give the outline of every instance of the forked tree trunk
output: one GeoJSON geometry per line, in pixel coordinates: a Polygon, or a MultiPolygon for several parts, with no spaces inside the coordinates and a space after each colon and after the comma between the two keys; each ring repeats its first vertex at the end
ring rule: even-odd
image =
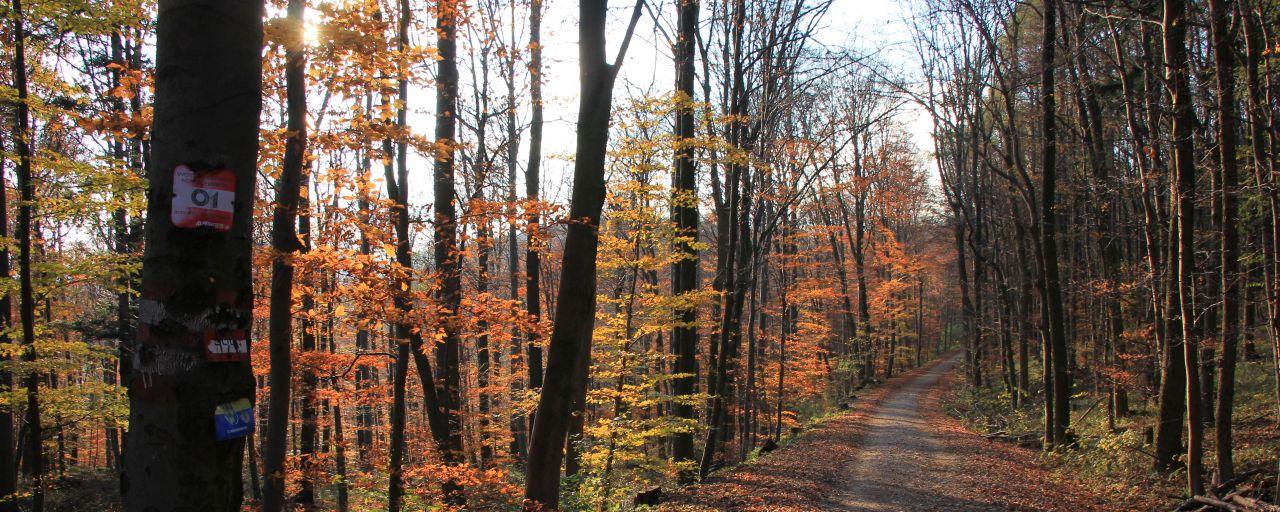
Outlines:
{"type": "Polygon", "coordinates": [[[575,383],[585,381],[589,376],[578,360],[590,355],[596,300],[596,258],[600,217],[605,197],[604,170],[614,81],[643,5],[637,2],[616,62],[611,65],[606,59],[607,0],[579,0],[579,47],[581,74],[574,181],[563,255],[561,282],[556,302],[555,322],[549,347],[546,372],[530,439],[525,489],[526,508],[558,508],[560,469],[569,422],[574,412],[571,408],[575,383]]]}

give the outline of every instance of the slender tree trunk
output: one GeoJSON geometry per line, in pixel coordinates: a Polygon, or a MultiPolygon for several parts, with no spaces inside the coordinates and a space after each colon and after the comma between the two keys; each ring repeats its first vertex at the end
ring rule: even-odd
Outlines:
{"type": "MultiPolygon", "coordinates": [[[[297,234],[297,219],[301,203],[300,197],[303,189],[303,170],[307,145],[305,69],[305,51],[301,37],[291,38],[286,53],[286,87],[287,131],[292,135],[287,138],[284,159],[276,189],[276,196],[272,232],[272,245],[277,254],[273,262],[269,321],[270,363],[269,384],[270,388],[266,445],[263,453],[265,481],[262,512],[278,512],[285,507],[287,437],[291,404],[293,317],[293,284],[295,272],[294,260],[304,249],[297,234]]],[[[288,19],[300,27],[305,15],[305,0],[289,0],[288,19]]]]}
{"type": "MultiPolygon", "coordinates": [[[[116,283],[120,288],[116,297],[116,336],[119,341],[116,349],[117,359],[113,362],[115,366],[104,369],[104,384],[118,389],[120,382],[119,366],[125,362],[118,358],[120,347],[124,346],[124,340],[131,335],[132,328],[131,295],[129,289],[132,285],[133,274],[123,272],[116,283]]],[[[128,216],[126,210],[122,207],[116,209],[113,215],[113,249],[119,255],[124,256],[132,252],[129,234],[128,216]]],[[[111,41],[111,61],[119,67],[111,70],[112,87],[120,87],[123,72],[128,66],[124,56],[124,44],[121,33],[117,30],[112,32],[111,41]]],[[[108,466],[113,469],[119,468],[121,450],[119,429],[113,426],[106,428],[104,441],[108,466]]],[[[111,142],[113,157],[119,162],[124,162],[128,158],[127,143],[122,140],[111,142]]],[[[112,103],[112,110],[119,115],[125,115],[125,105],[122,99],[116,98],[112,103]]],[[[0,386],[12,379],[0,378],[0,386]]],[[[3,453],[3,448],[0,448],[0,460],[5,460],[3,453]]],[[[4,428],[4,420],[0,418],[0,431],[4,428]]],[[[0,229],[0,236],[4,236],[6,228],[0,229]]],[[[0,483],[0,493],[4,486],[0,483]]]]}
{"type": "MultiPolygon", "coordinates": [[[[528,162],[525,175],[527,200],[536,201],[539,197],[543,128],[544,122],[542,88],[542,50],[540,34],[544,0],[530,0],[530,86],[531,108],[530,140],[528,162]]],[[[540,253],[535,243],[540,224],[540,217],[536,212],[529,216],[529,236],[526,255],[526,292],[525,296],[527,312],[533,320],[541,320],[540,253]]],[[[526,362],[529,389],[541,389],[543,381],[543,356],[542,341],[538,328],[528,333],[526,362]]]]}
{"type": "MultiPolygon", "coordinates": [[[[312,318],[315,303],[314,292],[305,291],[301,303],[301,353],[299,397],[300,407],[300,425],[296,432],[299,439],[299,456],[301,473],[300,488],[293,501],[305,510],[312,510],[315,504],[315,481],[317,445],[319,438],[318,422],[320,405],[315,397],[319,383],[317,369],[306,354],[317,351],[317,331],[319,327],[312,318]]],[[[300,254],[310,253],[313,246],[313,234],[311,226],[310,187],[310,166],[305,160],[305,151],[299,178],[300,195],[297,200],[298,238],[302,244],[300,254]]],[[[303,281],[309,288],[316,285],[317,274],[312,270],[304,276],[303,281]]]]}
{"type": "Polygon", "coordinates": [[[1269,146],[1274,146],[1275,140],[1268,144],[1268,136],[1275,137],[1275,132],[1267,129],[1268,125],[1273,124],[1275,117],[1268,108],[1268,98],[1263,93],[1263,83],[1259,74],[1267,46],[1259,17],[1253,12],[1247,12],[1243,18],[1246,44],[1246,82],[1248,93],[1250,134],[1255,180],[1268,199],[1269,213],[1264,219],[1267,229],[1262,233],[1264,289],[1267,295],[1267,324],[1273,347],[1273,367],[1277,405],[1280,406],[1280,281],[1280,269],[1277,265],[1276,247],[1280,244],[1280,193],[1273,170],[1274,158],[1269,158],[1269,146]]]}
{"type": "Polygon", "coordinates": [[[348,487],[346,445],[343,426],[343,412],[340,402],[335,402],[332,411],[332,416],[334,435],[336,481],[336,507],[339,512],[346,512],[348,508],[349,494],[348,487]]]}
{"type": "Polygon", "coordinates": [[[252,315],[251,233],[258,150],[264,5],[260,0],[162,0],[158,6],[155,112],[148,176],[150,186],[141,287],[140,324],[129,383],[130,415],[122,489],[125,511],[164,510],[239,511],[243,500],[242,463],[245,449],[243,437],[218,442],[211,417],[217,405],[254,398],[254,382],[248,361],[206,362],[202,351],[193,353],[188,340],[206,333],[192,329],[180,319],[209,315],[240,332],[248,332],[252,315]],[[234,174],[234,208],[227,229],[216,227],[178,228],[171,217],[176,166],[187,165],[194,173],[225,168],[234,174]]]}
{"type": "MultiPolygon", "coordinates": [[[[711,351],[712,368],[708,373],[707,392],[712,396],[706,418],[708,430],[699,465],[699,475],[702,480],[710,473],[719,449],[723,448],[721,441],[727,439],[725,404],[727,403],[731,377],[730,369],[734,366],[733,336],[740,322],[740,297],[739,267],[745,264],[738,261],[742,246],[740,223],[745,209],[741,207],[743,194],[742,189],[744,165],[737,163],[728,166],[725,183],[725,203],[726,217],[716,219],[721,234],[717,265],[724,296],[719,312],[721,326],[711,351]]],[[[742,0],[734,2],[732,29],[734,61],[725,63],[732,68],[730,111],[729,144],[736,148],[741,148],[743,123],[737,119],[745,107],[743,59],[739,58],[742,54],[742,47],[745,7],[742,0]]]]}
{"type": "Polygon", "coordinates": [[[1032,264],[1026,253],[1026,247],[1027,239],[1025,230],[1021,221],[1015,219],[1015,237],[1017,241],[1017,259],[1018,265],[1021,270],[1019,290],[1019,309],[1021,320],[1019,327],[1018,356],[1018,387],[1024,404],[1030,395],[1029,369],[1030,360],[1030,338],[1034,330],[1032,326],[1032,264]]]}
{"type": "MultiPolygon", "coordinates": [[[[13,140],[18,161],[16,170],[20,176],[18,186],[23,197],[20,207],[29,208],[26,198],[29,194],[32,131],[29,125],[29,114],[26,65],[25,60],[25,36],[24,13],[20,0],[13,0],[12,5],[14,57],[12,71],[15,88],[19,96],[15,106],[13,140]]],[[[17,494],[17,470],[12,463],[15,459],[12,408],[6,408],[0,416],[0,477],[1,510],[18,511],[18,500],[8,498],[17,494]]],[[[3,323],[4,333],[0,335],[0,342],[10,343],[8,332],[12,325],[12,313],[11,295],[7,290],[0,300],[0,319],[3,323]]],[[[24,282],[29,282],[29,228],[20,225],[16,231],[27,240],[20,250],[20,275],[24,282]]],[[[0,236],[8,237],[7,188],[4,184],[4,177],[0,174],[0,236]]],[[[0,362],[0,384],[16,396],[14,376],[11,372],[11,358],[6,355],[0,362]]],[[[0,277],[6,281],[10,278],[10,257],[7,243],[0,251],[0,277]]],[[[43,506],[42,480],[36,479],[33,491],[33,506],[43,506]]],[[[22,302],[24,310],[20,316],[24,329],[20,342],[25,344],[30,340],[26,336],[26,326],[30,321],[26,302],[22,302]]],[[[30,212],[24,217],[20,211],[19,220],[29,226],[30,212]]],[[[20,301],[29,300],[28,296],[20,295],[20,301]]],[[[37,422],[28,425],[39,427],[37,422]]],[[[21,358],[27,359],[25,351],[21,358]]],[[[38,404],[28,404],[29,408],[38,404]]]]}
{"type": "Polygon", "coordinates": [[[1232,428],[1236,363],[1240,316],[1239,271],[1237,219],[1238,170],[1236,158],[1237,143],[1236,136],[1237,119],[1235,89],[1234,32],[1230,29],[1234,8],[1232,0],[1209,0],[1218,96],[1219,134],[1219,155],[1222,180],[1220,193],[1222,210],[1221,239],[1222,336],[1220,369],[1215,428],[1217,452],[1217,468],[1220,481],[1231,479],[1234,475],[1232,428]]]}
{"type": "MultiPolygon", "coordinates": [[[[392,371],[393,398],[390,417],[391,422],[388,451],[388,479],[387,512],[400,511],[403,489],[403,463],[405,448],[407,377],[409,359],[421,349],[421,341],[408,320],[401,319],[392,327],[392,338],[396,350],[392,371]]],[[[394,144],[391,138],[383,140],[385,182],[388,197],[394,204],[396,244],[396,262],[405,276],[390,284],[395,308],[405,318],[413,312],[413,300],[410,294],[413,286],[412,271],[413,265],[409,234],[408,203],[407,141],[401,139],[394,144]]],[[[435,407],[436,389],[430,367],[424,369],[418,360],[418,373],[423,382],[424,402],[428,408],[429,419],[439,417],[439,411],[435,407]]],[[[402,129],[407,126],[408,80],[407,70],[401,69],[399,75],[396,127],[402,129]]],[[[400,0],[399,5],[397,51],[403,54],[408,49],[408,36],[411,14],[407,0],[400,0]]],[[[429,421],[433,437],[438,442],[437,432],[441,422],[429,421]]]]}
{"type": "Polygon", "coordinates": [[[1187,472],[1189,492],[1194,495],[1204,493],[1202,458],[1203,436],[1199,367],[1199,347],[1195,325],[1196,314],[1193,304],[1193,277],[1195,270],[1194,220],[1196,195],[1193,129],[1196,122],[1190,92],[1185,41],[1186,29],[1186,14],[1183,0],[1165,0],[1163,11],[1164,47],[1173,113],[1172,131],[1178,207],[1179,247],[1178,291],[1183,340],[1183,353],[1186,372],[1187,452],[1187,472]]]}
{"type": "MultiPolygon", "coordinates": [[[[18,508],[17,500],[7,498],[14,495],[17,488],[17,473],[14,465],[15,455],[14,415],[11,408],[4,408],[0,413],[0,512],[17,512],[18,508]]],[[[9,333],[12,326],[12,301],[10,292],[6,291],[0,297],[0,344],[12,343],[9,333]]],[[[11,355],[0,356],[0,389],[12,393],[14,389],[13,361],[11,355]]],[[[8,238],[9,232],[6,178],[0,174],[0,238],[8,238]]],[[[11,278],[10,253],[6,243],[0,250],[0,281],[7,281],[11,278]]],[[[3,161],[3,143],[0,141],[0,168],[4,168],[3,161]]]]}
{"type": "MultiPolygon", "coordinates": [[[[475,338],[476,356],[476,386],[478,390],[477,411],[479,415],[477,423],[478,464],[480,469],[484,469],[493,455],[489,432],[493,401],[488,389],[491,380],[492,362],[488,331],[490,326],[486,320],[480,319],[476,325],[477,334],[475,338]]],[[[489,293],[490,268],[494,244],[493,232],[487,221],[481,220],[477,230],[477,264],[475,289],[478,296],[483,296],[489,293]]],[[[478,185],[477,190],[483,190],[483,185],[478,185]]],[[[484,199],[482,193],[477,193],[480,199],[484,199]]]]}
{"type": "MultiPolygon", "coordinates": [[[[19,313],[22,330],[21,347],[22,361],[30,367],[36,361],[35,334],[34,325],[35,319],[31,261],[32,231],[34,208],[34,186],[32,182],[32,160],[34,133],[30,126],[29,101],[25,55],[26,36],[24,22],[24,12],[20,0],[13,0],[14,61],[12,70],[15,89],[18,95],[16,109],[14,137],[17,156],[16,176],[20,199],[15,232],[19,248],[19,313]]],[[[44,470],[39,398],[38,394],[40,372],[29,368],[23,378],[26,391],[26,409],[25,417],[28,432],[25,461],[25,472],[31,477],[32,507],[37,512],[42,511],[44,506],[44,470]]]]}
{"type": "MultiPolygon", "coordinates": [[[[437,44],[436,111],[434,170],[435,224],[434,257],[439,278],[437,299],[444,315],[443,338],[435,345],[442,387],[440,391],[438,407],[445,416],[447,428],[438,440],[445,462],[456,465],[464,463],[460,365],[461,277],[458,251],[456,201],[454,172],[458,83],[456,31],[460,5],[452,1],[441,1],[436,6],[438,40],[437,44]]],[[[455,505],[463,504],[461,483],[456,479],[449,479],[445,484],[446,502],[455,505]]],[[[414,358],[421,374],[427,355],[420,350],[414,350],[414,358]]]]}
{"type": "MultiPolygon", "coordinates": [[[[519,301],[520,265],[518,228],[515,215],[517,208],[517,175],[520,135],[517,123],[517,105],[516,72],[517,55],[513,53],[506,58],[507,111],[506,115],[507,141],[506,159],[508,175],[508,194],[507,199],[511,214],[508,232],[508,260],[509,296],[512,301],[519,301]]],[[[522,350],[523,336],[518,327],[512,326],[509,350],[509,383],[510,397],[513,401],[520,393],[521,381],[515,377],[522,350]]],[[[526,421],[521,415],[516,413],[514,407],[508,407],[512,410],[509,424],[512,440],[509,448],[512,456],[518,460],[523,459],[525,442],[526,421]]],[[[510,40],[513,45],[516,40],[514,23],[511,28],[510,40]]],[[[513,21],[517,6],[513,3],[511,7],[513,21]]],[[[537,78],[531,73],[531,82],[537,82],[537,78]]],[[[531,52],[540,51],[530,48],[531,52]]]]}
{"type": "Polygon", "coordinates": [[[918,277],[916,323],[915,366],[919,367],[923,365],[923,345],[924,323],[924,277],[922,275],[918,277]]]}
{"type": "MultiPolygon", "coordinates": [[[[368,470],[369,453],[373,443],[374,414],[372,405],[362,403],[356,407],[356,439],[358,464],[361,471],[368,470]]],[[[357,207],[360,212],[369,211],[371,197],[376,193],[366,188],[372,181],[371,170],[372,160],[370,156],[372,141],[365,138],[363,146],[359,170],[361,181],[358,191],[357,207]]],[[[355,390],[365,390],[369,384],[376,379],[376,370],[374,366],[357,362],[355,373],[355,390]]],[[[356,333],[355,341],[357,354],[365,353],[371,349],[369,332],[361,327],[356,333]]],[[[359,255],[367,256],[371,249],[367,231],[360,229],[359,255]]],[[[365,96],[365,112],[373,112],[372,94],[366,91],[365,96]]],[[[387,158],[392,157],[388,153],[387,158]]]]}

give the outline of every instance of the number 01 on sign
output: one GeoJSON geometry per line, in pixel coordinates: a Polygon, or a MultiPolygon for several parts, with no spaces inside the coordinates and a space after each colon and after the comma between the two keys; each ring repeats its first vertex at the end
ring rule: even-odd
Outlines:
{"type": "Polygon", "coordinates": [[[222,232],[228,231],[232,227],[234,214],[235,176],[229,169],[195,170],[186,165],[180,165],[174,168],[171,219],[175,227],[190,229],[201,227],[209,227],[222,232]]]}

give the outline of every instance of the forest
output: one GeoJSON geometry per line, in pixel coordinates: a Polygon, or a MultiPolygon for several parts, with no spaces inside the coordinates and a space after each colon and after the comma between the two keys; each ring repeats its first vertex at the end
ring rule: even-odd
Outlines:
{"type": "Polygon", "coordinates": [[[0,462],[0,511],[731,510],[1280,510],[1280,115],[1280,2],[1265,0],[5,0],[0,11],[0,462]]]}

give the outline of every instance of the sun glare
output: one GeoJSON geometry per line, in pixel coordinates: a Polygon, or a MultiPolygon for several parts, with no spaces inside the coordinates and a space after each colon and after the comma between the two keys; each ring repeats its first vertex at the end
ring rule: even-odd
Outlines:
{"type": "Polygon", "coordinates": [[[304,43],[309,46],[315,46],[319,41],[319,28],[316,24],[308,22],[304,26],[304,43]]]}

